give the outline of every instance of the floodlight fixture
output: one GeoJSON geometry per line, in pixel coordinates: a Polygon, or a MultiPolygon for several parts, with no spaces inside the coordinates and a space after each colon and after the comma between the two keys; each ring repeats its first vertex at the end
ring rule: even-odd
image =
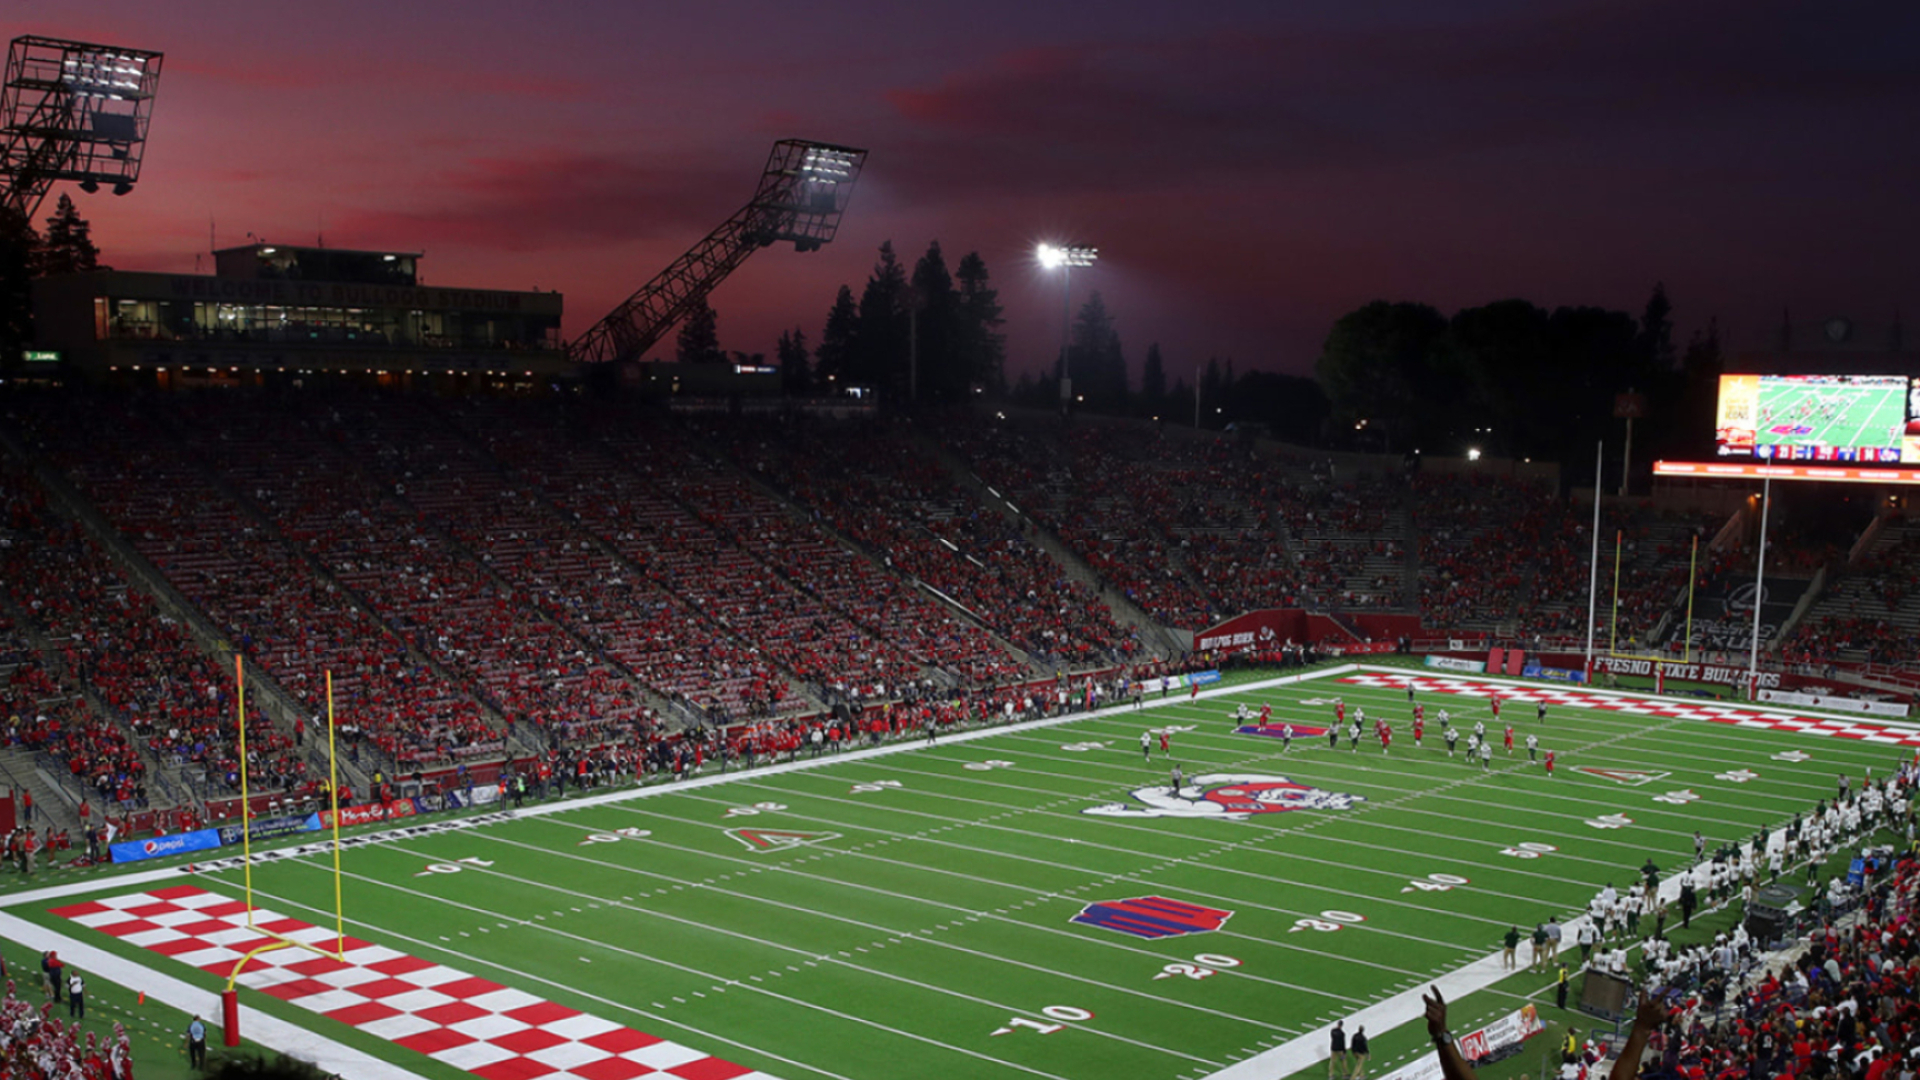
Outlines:
{"type": "Polygon", "coordinates": [[[0,203],[31,219],[54,182],[74,182],[89,194],[109,185],[115,194],[127,194],[138,179],[163,57],[163,53],[27,35],[11,40],[0,97],[0,203]]]}
{"type": "Polygon", "coordinates": [[[1074,245],[1056,245],[1043,242],[1036,247],[1036,257],[1042,267],[1047,269],[1072,268],[1083,268],[1091,266],[1098,259],[1098,249],[1090,246],[1074,245]]]}

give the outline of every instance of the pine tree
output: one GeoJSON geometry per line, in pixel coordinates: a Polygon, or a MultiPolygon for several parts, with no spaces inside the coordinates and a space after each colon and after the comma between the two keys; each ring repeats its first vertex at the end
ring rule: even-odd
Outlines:
{"type": "Polygon", "coordinates": [[[910,284],[911,324],[913,328],[920,400],[930,402],[955,401],[965,396],[969,382],[969,374],[957,359],[955,347],[959,300],[938,241],[934,241],[915,266],[910,284]]]}
{"type": "Polygon", "coordinates": [[[823,383],[845,385],[851,381],[856,354],[859,346],[859,311],[849,286],[841,285],[831,308],[818,346],[815,351],[816,366],[815,375],[823,383]]]}
{"type": "Polygon", "coordinates": [[[891,400],[906,400],[909,320],[909,288],[905,270],[898,261],[891,243],[887,241],[880,246],[880,256],[862,294],[859,305],[859,328],[849,378],[858,383],[884,389],[891,400]]]}
{"type": "Polygon", "coordinates": [[[1166,375],[1163,360],[1158,343],[1149,345],[1143,364],[1141,383],[1141,396],[1146,409],[1152,413],[1160,410],[1167,395],[1166,375]]]}
{"type": "Polygon", "coordinates": [[[806,394],[811,388],[810,360],[804,331],[797,327],[789,332],[782,332],[778,341],[776,354],[781,372],[783,391],[791,395],[806,394]]]}
{"type": "Polygon", "coordinates": [[[1093,291],[1075,319],[1070,345],[1069,372],[1072,378],[1074,396],[1099,409],[1117,411],[1124,407],[1128,389],[1124,359],[1117,330],[1099,292],[1093,291]]]}
{"type": "Polygon", "coordinates": [[[45,236],[39,250],[39,273],[44,275],[88,272],[107,268],[98,263],[99,250],[90,239],[90,224],[79,215],[70,195],[61,194],[54,214],[47,219],[45,236]]]}
{"type": "Polygon", "coordinates": [[[960,261],[956,271],[960,307],[955,337],[956,359],[966,372],[968,383],[985,387],[997,393],[1005,392],[1005,336],[999,329],[1004,324],[1003,311],[996,290],[990,286],[988,268],[977,252],[971,252],[960,261]]]}
{"type": "Polygon", "coordinates": [[[678,332],[676,354],[677,362],[691,364],[724,362],[726,357],[720,346],[717,331],[717,314],[703,297],[700,304],[689,314],[678,332]]]}
{"type": "Polygon", "coordinates": [[[0,207],[0,364],[10,365],[20,360],[22,349],[32,338],[31,282],[38,256],[39,239],[25,216],[7,207],[0,207]]]}
{"type": "Polygon", "coordinates": [[[1672,370],[1675,362],[1675,352],[1672,340],[1672,306],[1667,296],[1663,282],[1656,282],[1645,308],[1640,323],[1639,347],[1644,361],[1660,373],[1672,370]]]}

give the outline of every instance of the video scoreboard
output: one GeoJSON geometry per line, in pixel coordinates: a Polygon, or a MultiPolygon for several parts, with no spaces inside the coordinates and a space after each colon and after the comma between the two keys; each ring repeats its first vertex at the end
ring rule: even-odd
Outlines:
{"type": "Polygon", "coordinates": [[[1866,464],[1920,463],[1920,380],[1902,375],[1723,375],[1720,379],[1716,426],[1717,456],[1761,461],[1866,464]]]}

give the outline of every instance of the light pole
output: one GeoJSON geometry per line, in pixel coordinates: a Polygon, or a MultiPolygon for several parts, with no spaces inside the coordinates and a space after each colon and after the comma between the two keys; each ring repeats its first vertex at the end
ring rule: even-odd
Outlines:
{"type": "Polygon", "coordinates": [[[1070,272],[1073,267],[1090,267],[1098,259],[1098,249],[1090,246],[1076,245],[1055,245],[1041,242],[1036,249],[1036,258],[1044,269],[1061,269],[1063,288],[1063,313],[1060,392],[1063,412],[1071,408],[1072,392],[1069,364],[1071,315],[1070,310],[1070,272]]]}

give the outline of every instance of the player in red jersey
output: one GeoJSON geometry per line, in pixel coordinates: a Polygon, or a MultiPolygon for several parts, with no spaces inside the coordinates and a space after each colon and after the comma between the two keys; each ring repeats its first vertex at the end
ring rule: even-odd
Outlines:
{"type": "Polygon", "coordinates": [[[1504,728],[1504,743],[1505,749],[1509,756],[1512,756],[1514,745],[1514,729],[1510,723],[1504,728]]]}
{"type": "Polygon", "coordinates": [[[1170,731],[1163,728],[1160,732],[1160,745],[1163,755],[1170,755],[1170,731]]]}
{"type": "Polygon", "coordinates": [[[1336,698],[1334,705],[1335,707],[1336,727],[1345,727],[1345,707],[1342,699],[1336,698]]]}
{"type": "Polygon", "coordinates": [[[1490,700],[1490,705],[1493,718],[1498,721],[1500,713],[1501,700],[1496,693],[1490,700]]]}
{"type": "Polygon", "coordinates": [[[1260,713],[1259,719],[1262,726],[1266,726],[1270,721],[1272,713],[1272,708],[1270,703],[1263,703],[1260,713]]]}
{"type": "Polygon", "coordinates": [[[1547,778],[1551,778],[1553,774],[1555,762],[1555,752],[1550,749],[1545,752],[1544,766],[1547,778]]]}
{"type": "Polygon", "coordinates": [[[1413,723],[1412,730],[1417,749],[1421,744],[1424,732],[1424,721],[1422,716],[1416,710],[1416,715],[1413,723]]]}
{"type": "Polygon", "coordinates": [[[1416,703],[1413,708],[1413,716],[1415,720],[1424,720],[1424,703],[1416,703]]]}
{"type": "Polygon", "coordinates": [[[1379,736],[1382,747],[1383,753],[1389,753],[1392,736],[1392,730],[1390,725],[1383,723],[1380,726],[1379,736]]]}

